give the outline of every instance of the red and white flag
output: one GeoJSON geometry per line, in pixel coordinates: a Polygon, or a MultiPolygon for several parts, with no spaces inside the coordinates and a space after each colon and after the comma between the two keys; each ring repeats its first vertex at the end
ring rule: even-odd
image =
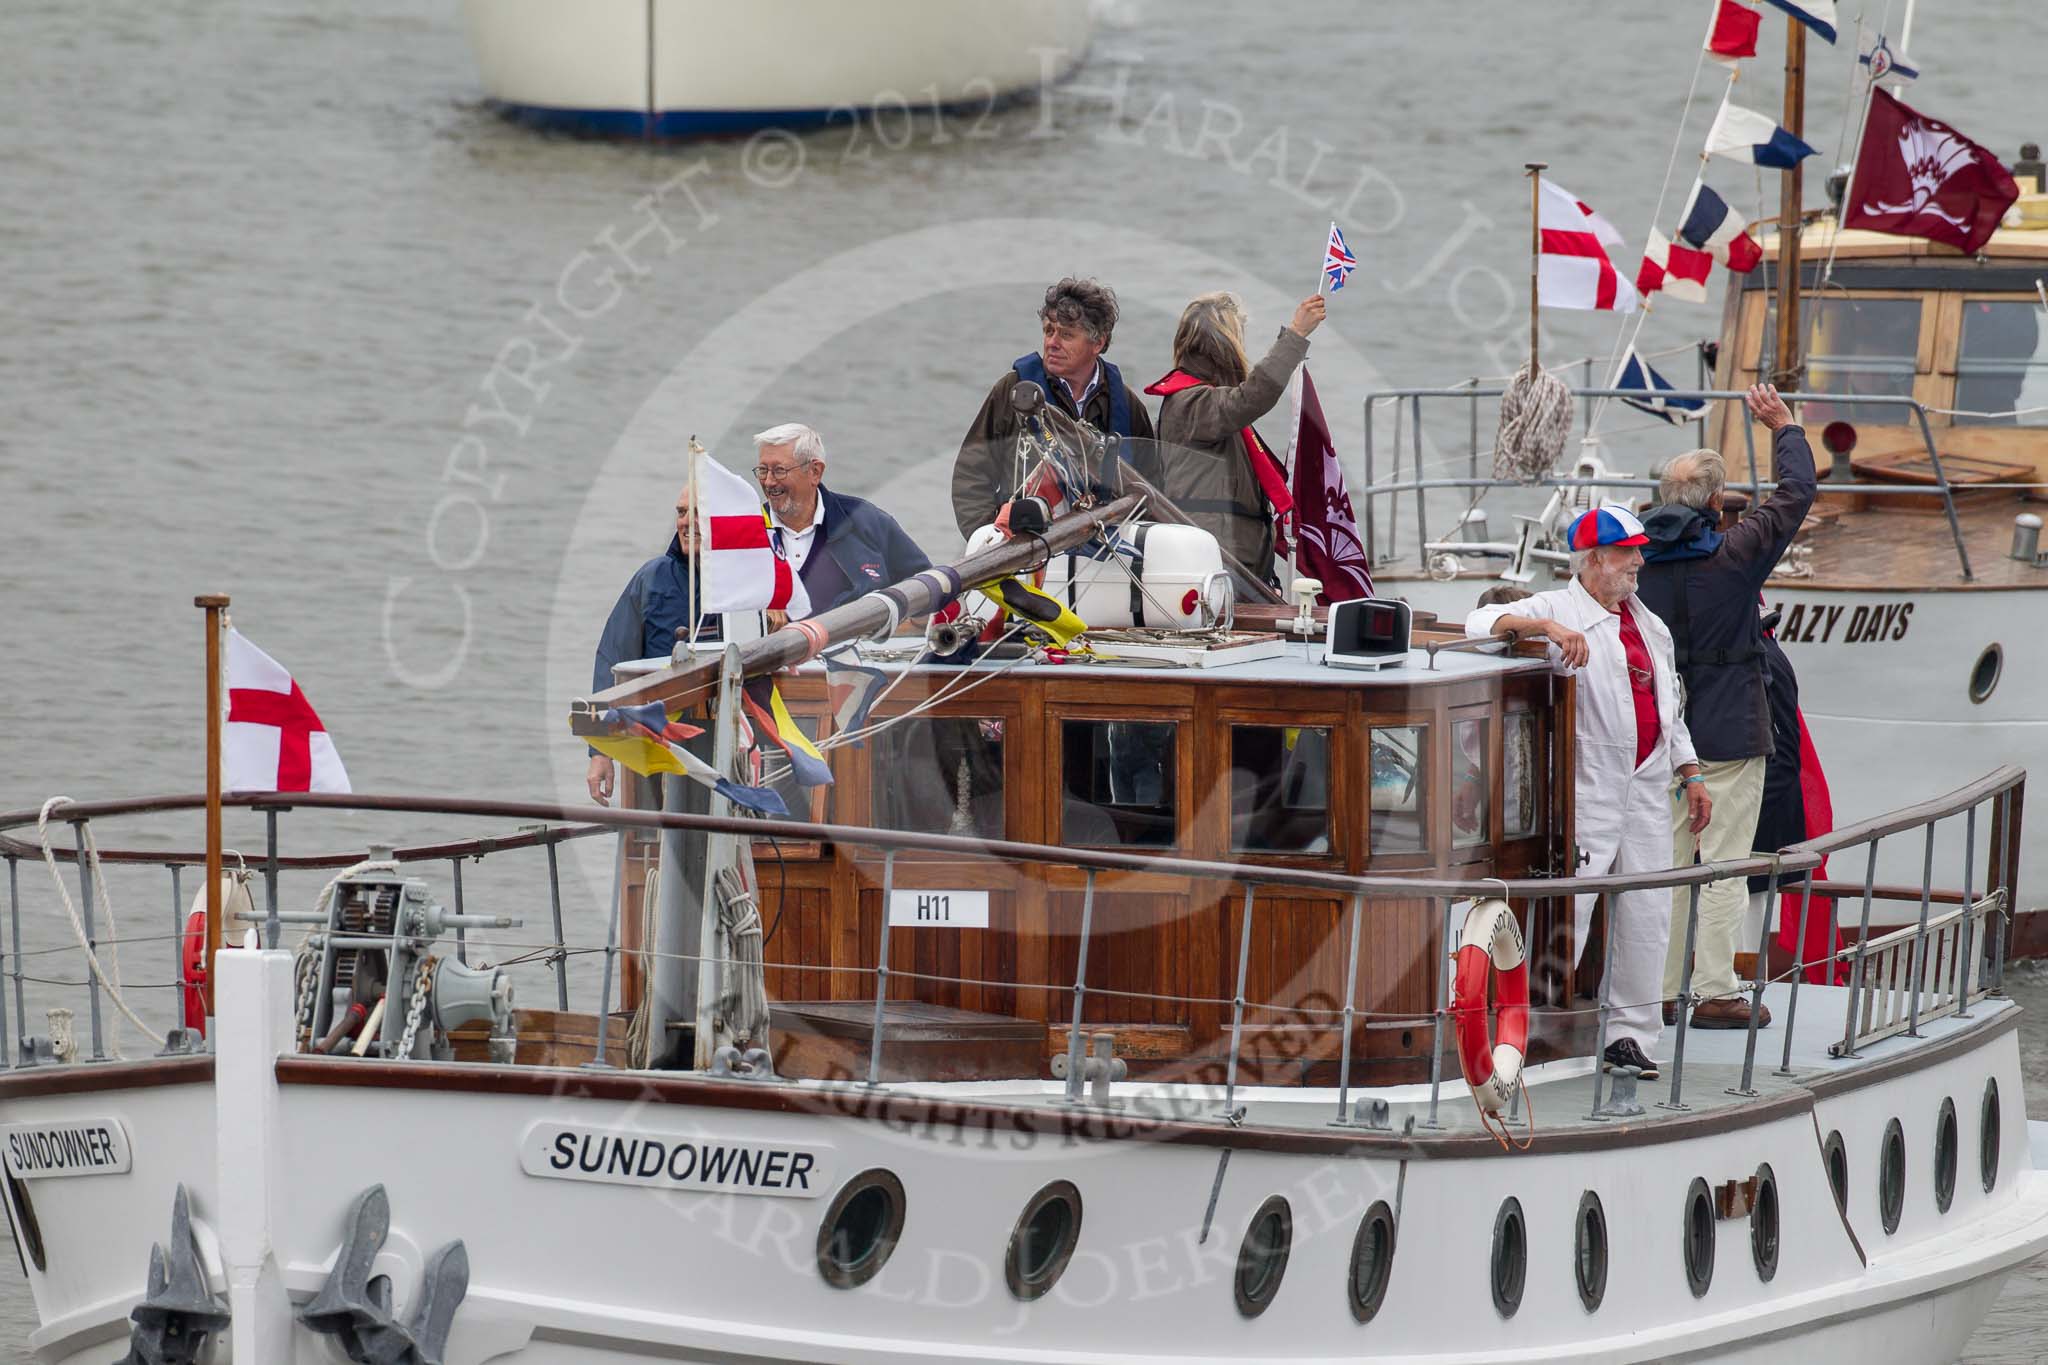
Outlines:
{"type": "Polygon", "coordinates": [[[321,721],[288,671],[231,627],[227,632],[227,709],[223,738],[224,789],[231,791],[325,792],[346,793],[352,790],[343,764],[321,721]]]}
{"type": "Polygon", "coordinates": [[[1705,47],[1707,58],[1734,67],[1740,60],[1756,56],[1761,14],[1739,0],[1718,0],[1717,12],[1705,47]]]}
{"type": "Polygon", "coordinates": [[[1623,312],[1634,311],[1639,301],[1635,290],[1611,263],[1602,240],[1620,241],[1618,233],[1574,195],[1552,181],[1541,181],[1538,220],[1539,233],[1538,300],[1543,306],[1623,312]]]}
{"type": "Polygon", "coordinates": [[[1292,470],[1292,495],[1295,507],[1295,542],[1292,557],[1297,575],[1319,579],[1324,585],[1318,601],[1325,604],[1373,596],[1370,570],[1334,443],[1307,368],[1298,369],[1294,393],[1295,424],[1289,466],[1292,470]]]}
{"type": "Polygon", "coordinates": [[[1646,297],[1661,290],[1677,300],[1701,303],[1707,302],[1707,282],[1714,261],[1711,254],[1671,242],[1653,229],[1636,280],[1637,291],[1646,297]]]}
{"type": "Polygon", "coordinates": [[[785,556],[775,546],[771,522],[757,485],[731,472],[707,455],[693,453],[694,506],[698,530],[702,612],[708,613],[769,609],[785,611],[795,620],[808,616],[812,608],[804,585],[785,556]]]}

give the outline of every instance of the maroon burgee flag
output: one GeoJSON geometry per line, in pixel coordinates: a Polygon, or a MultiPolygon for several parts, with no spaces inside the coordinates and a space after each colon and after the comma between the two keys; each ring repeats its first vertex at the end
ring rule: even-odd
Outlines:
{"type": "Polygon", "coordinates": [[[1989,238],[2020,192],[2012,176],[1993,153],[1939,121],[1922,115],[1880,87],[1873,86],[1865,133],[1857,158],[1843,226],[1940,242],[1974,254],[1989,238]]]}
{"type": "Polygon", "coordinates": [[[1334,443],[1307,369],[1301,369],[1291,464],[1296,523],[1295,573],[1319,579],[1325,585],[1317,600],[1324,604],[1373,596],[1369,567],[1334,443]]]}

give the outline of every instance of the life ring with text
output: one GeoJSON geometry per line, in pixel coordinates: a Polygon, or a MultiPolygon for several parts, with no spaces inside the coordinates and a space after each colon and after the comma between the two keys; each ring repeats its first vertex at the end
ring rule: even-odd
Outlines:
{"type": "Polygon", "coordinates": [[[1519,923],[1505,900],[1492,899],[1476,903],[1466,916],[1458,949],[1451,1014],[1456,1028],[1461,1071],[1480,1109],[1490,1115],[1505,1108],[1520,1082],[1528,1038],[1529,990],[1526,948],[1519,923]],[[1489,982],[1498,1019],[1497,1030],[1489,1030],[1489,982]]]}

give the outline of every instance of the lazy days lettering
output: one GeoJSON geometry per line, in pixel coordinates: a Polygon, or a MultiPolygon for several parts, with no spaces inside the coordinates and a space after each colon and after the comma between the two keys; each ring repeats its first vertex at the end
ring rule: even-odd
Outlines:
{"type": "Polygon", "coordinates": [[[1789,606],[1777,630],[1777,637],[1781,643],[1844,644],[1897,642],[1906,639],[1914,607],[1910,601],[1853,605],[1834,605],[1795,603],[1789,606]]]}

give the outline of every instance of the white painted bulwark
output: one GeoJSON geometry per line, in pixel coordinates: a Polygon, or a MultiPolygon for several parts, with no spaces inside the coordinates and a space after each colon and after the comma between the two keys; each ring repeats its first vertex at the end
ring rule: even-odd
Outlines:
{"type": "Polygon", "coordinates": [[[119,1118],[101,1117],[67,1121],[9,1125],[0,1129],[0,1149],[8,1174],[23,1180],[127,1173],[132,1167],[132,1155],[126,1130],[119,1118]]]}
{"type": "Polygon", "coordinates": [[[542,1178],[729,1194],[814,1198],[833,1189],[832,1148],[718,1134],[683,1134],[635,1129],[589,1127],[546,1121],[529,1125],[520,1141],[521,1164],[527,1175],[542,1178]]]}
{"type": "Polygon", "coordinates": [[[913,889],[896,889],[891,892],[889,904],[889,922],[892,927],[927,928],[989,928],[989,893],[985,890],[913,889]]]}

